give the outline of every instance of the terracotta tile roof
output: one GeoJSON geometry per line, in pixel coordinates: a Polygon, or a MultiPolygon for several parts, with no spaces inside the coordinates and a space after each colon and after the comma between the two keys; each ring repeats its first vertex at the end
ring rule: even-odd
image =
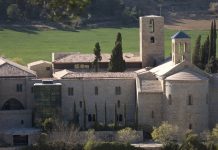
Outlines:
{"type": "MultiPolygon", "coordinates": [[[[72,53],[70,54],[65,56],[55,60],[54,59],[54,63],[90,63],[94,61],[95,55],[93,54],[86,54],[74,53],[72,54],[72,53]]],[[[126,62],[141,62],[141,61],[139,56],[135,56],[134,54],[130,53],[125,53],[124,52],[123,57],[126,62]]],[[[111,54],[102,54],[102,58],[101,62],[109,62],[111,57],[111,54]]]]}
{"type": "Polygon", "coordinates": [[[117,73],[109,72],[96,72],[98,73],[94,72],[74,72],[67,70],[63,70],[58,72],[57,72],[53,74],[54,77],[58,79],[68,79],[85,78],[134,78],[136,77],[136,73],[132,72],[115,72],[117,73]]]}
{"type": "Polygon", "coordinates": [[[0,77],[36,77],[36,73],[35,72],[30,70],[26,67],[13,62],[4,58],[0,57],[0,77]]]}

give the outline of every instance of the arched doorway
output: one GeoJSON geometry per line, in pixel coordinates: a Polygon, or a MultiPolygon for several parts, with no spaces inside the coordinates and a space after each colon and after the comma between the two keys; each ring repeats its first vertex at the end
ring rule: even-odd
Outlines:
{"type": "Polygon", "coordinates": [[[13,98],[8,100],[4,103],[4,104],[1,110],[23,110],[24,108],[23,104],[18,100],[13,98]]]}

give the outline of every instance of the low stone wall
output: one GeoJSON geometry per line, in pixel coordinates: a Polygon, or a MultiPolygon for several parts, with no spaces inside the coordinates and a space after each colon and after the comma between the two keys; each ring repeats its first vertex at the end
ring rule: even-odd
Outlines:
{"type": "Polygon", "coordinates": [[[148,144],[131,144],[135,147],[136,147],[140,148],[144,150],[161,150],[162,146],[162,144],[150,143],[148,144]]]}

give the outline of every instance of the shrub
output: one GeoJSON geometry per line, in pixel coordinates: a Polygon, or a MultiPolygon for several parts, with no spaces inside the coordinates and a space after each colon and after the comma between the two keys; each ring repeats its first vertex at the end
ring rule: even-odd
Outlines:
{"type": "Polygon", "coordinates": [[[169,142],[174,141],[176,138],[178,129],[177,127],[172,125],[167,122],[163,122],[161,126],[157,127],[159,128],[154,127],[154,129],[152,133],[152,137],[156,142],[160,142],[160,143],[165,145],[169,142]]]}
{"type": "Polygon", "coordinates": [[[117,135],[118,141],[123,142],[127,142],[131,143],[136,142],[139,137],[139,136],[136,130],[130,129],[132,128],[127,127],[127,128],[121,130],[117,132],[117,135]]]}
{"type": "Polygon", "coordinates": [[[55,124],[55,123],[54,119],[50,118],[46,118],[42,124],[43,125],[43,129],[47,132],[50,132],[53,128],[55,124]]]}
{"type": "Polygon", "coordinates": [[[179,150],[179,145],[178,144],[173,142],[171,142],[167,143],[167,144],[163,146],[162,150],[179,150]]]}
{"type": "Polygon", "coordinates": [[[133,150],[137,149],[135,148],[129,144],[126,144],[114,142],[98,142],[88,141],[84,147],[84,150],[133,150]]]}

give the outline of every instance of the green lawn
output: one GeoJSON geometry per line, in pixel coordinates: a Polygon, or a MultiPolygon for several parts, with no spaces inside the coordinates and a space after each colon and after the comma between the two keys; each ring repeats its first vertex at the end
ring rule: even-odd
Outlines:
{"type": "MultiPolygon", "coordinates": [[[[117,32],[121,32],[123,39],[123,46],[124,52],[139,52],[139,32],[138,28],[100,28],[96,29],[82,30],[76,32],[68,31],[55,30],[41,31],[33,31],[29,32],[23,31],[17,31],[8,29],[4,29],[0,30],[0,55],[10,58],[21,58],[25,64],[37,60],[42,59],[51,61],[51,52],[73,52],[92,53],[93,47],[96,41],[100,42],[102,53],[110,53],[113,47],[117,32]]],[[[173,30],[169,30],[165,29],[165,45],[166,55],[169,55],[171,48],[171,41],[170,37],[177,31],[173,30]]],[[[205,38],[209,31],[186,31],[192,38],[192,43],[194,44],[196,37],[200,34],[205,38]]]]}

